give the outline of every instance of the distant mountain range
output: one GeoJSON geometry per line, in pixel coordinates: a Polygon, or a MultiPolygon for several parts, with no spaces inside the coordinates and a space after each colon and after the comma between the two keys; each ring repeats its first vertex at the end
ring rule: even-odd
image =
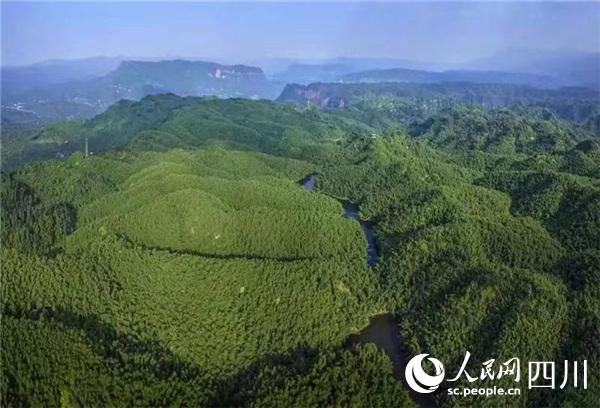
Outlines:
{"type": "Polygon", "coordinates": [[[340,78],[340,82],[369,82],[373,83],[382,82],[402,82],[425,83],[459,82],[482,83],[493,83],[524,84],[542,88],[554,88],[565,85],[572,85],[566,81],[561,81],[550,76],[522,73],[501,72],[493,71],[474,71],[470,70],[434,72],[401,68],[393,68],[391,69],[381,69],[358,72],[345,75],[340,78]]]}
{"type": "Polygon", "coordinates": [[[374,70],[389,69],[401,67],[405,69],[420,70],[437,70],[442,68],[438,65],[401,59],[381,58],[356,58],[340,57],[320,61],[302,62],[289,61],[286,68],[273,74],[272,78],[279,81],[290,83],[308,84],[315,82],[337,82],[342,80],[344,76],[353,73],[369,70],[374,70]]]}
{"type": "Polygon", "coordinates": [[[572,51],[550,51],[523,49],[509,49],[500,53],[464,64],[464,68],[483,70],[493,70],[539,74],[554,77],[564,82],[569,82],[575,85],[600,88],[600,53],[572,51]]]}
{"type": "Polygon", "coordinates": [[[3,96],[22,93],[29,90],[73,81],[90,79],[105,75],[116,69],[123,60],[123,57],[94,57],[77,60],[50,60],[26,66],[10,66],[2,67],[1,71],[3,96]]]}
{"type": "Polygon", "coordinates": [[[450,82],[511,83],[526,84],[537,87],[552,88],[563,86],[581,86],[600,89],[600,53],[569,51],[551,51],[520,49],[509,49],[488,57],[475,60],[462,64],[438,64],[400,59],[370,58],[339,58],[297,63],[289,60],[287,67],[272,75],[272,78],[289,83],[308,84],[316,82],[381,82],[385,81],[398,82],[450,82]]]}
{"type": "MultiPolygon", "coordinates": [[[[70,118],[91,117],[105,110],[108,106],[121,99],[138,100],[149,94],[174,93],[183,96],[199,96],[210,95],[220,97],[240,97],[252,99],[275,99],[285,84],[267,80],[261,68],[242,65],[224,65],[212,62],[178,60],[154,62],[150,61],[121,61],[115,69],[104,75],[87,79],[90,70],[81,69],[78,76],[69,81],[59,81],[25,89],[8,82],[2,89],[3,114],[15,120],[44,123],[57,118],[70,118]]],[[[42,67],[26,67],[21,70],[21,76],[26,78],[28,71],[41,71],[42,67]]],[[[17,69],[7,69],[12,78],[18,77],[17,69]]]]}
{"type": "MultiPolygon", "coordinates": [[[[314,83],[374,83],[391,82],[433,84],[440,83],[509,84],[526,85],[538,88],[557,88],[565,86],[582,86],[600,90],[600,54],[571,52],[553,52],[522,50],[509,50],[494,56],[453,67],[400,59],[380,58],[337,58],[318,60],[266,59],[253,61],[268,66],[270,75],[266,75],[259,66],[242,65],[180,59],[163,61],[145,60],[131,60],[121,57],[100,57],[74,61],[50,61],[23,67],[2,67],[2,126],[8,128],[30,127],[62,119],[88,118],[104,111],[108,106],[121,99],[138,100],[147,95],[162,93],[173,93],[183,96],[197,96],[236,97],[252,99],[277,99],[287,82],[306,85],[314,83]]],[[[286,89],[282,98],[290,93],[286,89]]]]}

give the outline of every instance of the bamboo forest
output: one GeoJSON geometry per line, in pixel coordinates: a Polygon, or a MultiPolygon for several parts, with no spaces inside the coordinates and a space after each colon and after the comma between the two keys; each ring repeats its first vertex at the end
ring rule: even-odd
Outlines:
{"type": "MultiPolygon", "coordinates": [[[[595,64],[570,77],[564,71],[532,72],[500,64],[438,70],[400,61],[348,58],[321,63],[302,62],[271,72],[254,66],[183,59],[81,62],[69,71],[67,62],[4,68],[2,98],[0,407],[429,407],[446,408],[479,407],[598,407],[600,400],[600,81],[583,73],[598,69],[595,64]],[[551,377],[540,362],[553,362],[552,387],[536,386],[551,377]]],[[[304,6],[296,4],[298,20],[309,21],[304,6]]],[[[311,7],[328,15],[331,4],[311,7]]],[[[7,31],[27,30],[7,21],[7,31]]],[[[214,7],[191,2],[190,8],[214,7]]]]}

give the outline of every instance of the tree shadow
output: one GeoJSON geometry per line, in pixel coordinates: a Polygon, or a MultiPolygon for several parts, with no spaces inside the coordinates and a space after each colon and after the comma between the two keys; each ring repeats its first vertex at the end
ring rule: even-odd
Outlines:
{"type": "Polygon", "coordinates": [[[187,382],[202,377],[202,370],[194,364],[185,361],[172,352],[161,345],[158,340],[143,340],[129,334],[119,332],[111,325],[103,321],[96,315],[86,315],[63,308],[51,308],[47,307],[23,311],[16,310],[10,311],[3,311],[3,315],[19,319],[25,319],[34,321],[41,320],[57,323],[64,328],[70,330],[76,330],[84,335],[95,353],[118,364],[120,368],[128,372],[143,372],[152,374],[156,379],[167,380],[176,378],[187,382]],[[134,358],[138,356],[145,355],[143,359],[134,358]],[[124,353],[131,356],[124,358],[124,353]]]}
{"type": "Polygon", "coordinates": [[[265,384],[270,389],[284,386],[287,379],[309,373],[319,354],[319,349],[305,346],[299,346],[288,353],[280,354],[268,354],[256,360],[250,365],[230,376],[219,381],[216,385],[215,397],[210,403],[210,407],[221,407],[226,406],[233,407],[250,406],[259,396],[260,391],[265,384]]]}

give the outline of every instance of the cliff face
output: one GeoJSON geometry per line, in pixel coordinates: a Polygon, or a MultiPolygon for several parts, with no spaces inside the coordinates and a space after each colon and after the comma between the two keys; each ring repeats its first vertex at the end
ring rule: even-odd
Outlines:
{"type": "Polygon", "coordinates": [[[198,61],[174,60],[154,62],[153,61],[123,61],[112,71],[105,75],[89,79],[72,81],[52,85],[13,95],[10,101],[10,108],[2,108],[3,118],[8,114],[12,122],[38,124],[68,118],[88,118],[104,111],[109,106],[120,99],[138,100],[147,95],[167,93],[172,93],[183,96],[214,96],[224,98],[234,97],[253,99],[275,99],[281,92],[284,84],[267,80],[261,68],[243,65],[225,65],[212,62],[198,61]]]}
{"type": "Polygon", "coordinates": [[[309,85],[287,84],[283,91],[277,100],[281,102],[293,102],[301,104],[305,104],[309,103],[324,108],[343,108],[348,104],[344,97],[337,95],[333,89],[331,89],[331,84],[325,87],[318,83],[309,85]]]}
{"type": "Polygon", "coordinates": [[[237,79],[260,80],[266,80],[264,73],[261,68],[242,65],[223,65],[215,64],[214,71],[212,74],[213,77],[219,79],[237,79]]]}
{"type": "Polygon", "coordinates": [[[170,92],[184,96],[198,96],[209,95],[222,97],[266,98],[271,99],[276,97],[279,93],[280,87],[267,80],[261,68],[243,65],[224,65],[212,62],[176,60],[155,62],[137,61],[123,61],[118,69],[106,77],[110,88],[133,99],[138,99],[148,94],[170,92]]]}
{"type": "Polygon", "coordinates": [[[241,65],[223,65],[211,62],[195,61],[173,60],[171,61],[150,62],[142,61],[124,61],[110,76],[114,82],[124,86],[135,85],[141,83],[161,86],[172,90],[185,91],[193,93],[200,87],[214,85],[229,81],[266,81],[263,71],[259,68],[241,65]]]}

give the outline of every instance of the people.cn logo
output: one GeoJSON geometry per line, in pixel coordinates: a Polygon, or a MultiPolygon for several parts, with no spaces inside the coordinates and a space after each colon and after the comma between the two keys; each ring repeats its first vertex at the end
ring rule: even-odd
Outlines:
{"type": "Polygon", "coordinates": [[[406,366],[405,371],[405,376],[407,384],[415,391],[424,394],[431,393],[438,389],[439,384],[443,381],[445,373],[443,365],[439,360],[432,357],[428,357],[428,354],[419,354],[411,359],[406,366]],[[433,364],[435,371],[435,375],[430,375],[425,372],[421,364],[426,357],[433,364]]]}

